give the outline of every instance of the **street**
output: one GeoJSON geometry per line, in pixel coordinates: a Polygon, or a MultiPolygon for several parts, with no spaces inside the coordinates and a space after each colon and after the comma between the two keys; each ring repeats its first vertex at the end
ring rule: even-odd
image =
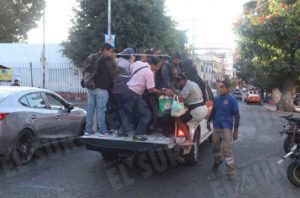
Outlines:
{"type": "Polygon", "coordinates": [[[104,161],[99,153],[86,150],[84,147],[80,147],[70,144],[57,146],[43,149],[40,153],[30,164],[20,167],[15,167],[2,160],[0,172],[0,198],[7,198],[51,198],[55,197],[59,198],[108,197],[209,197],[217,198],[222,197],[248,197],[263,198],[268,197],[277,198],[294,198],[299,197],[300,189],[295,188],[288,180],[286,176],[286,170],[289,160],[281,165],[275,164],[283,154],[283,144],[284,136],[280,137],[279,130],[286,121],[278,117],[282,114],[266,110],[263,106],[240,104],[241,118],[239,140],[234,143],[234,153],[237,176],[235,182],[228,182],[225,178],[225,168],[224,163],[220,169],[220,173],[216,174],[211,171],[212,165],[212,155],[210,142],[206,141],[200,147],[200,161],[195,167],[174,163],[168,168],[163,161],[160,165],[152,161],[152,166],[145,160],[142,167],[138,169],[130,159],[123,161],[108,163],[104,161]]]}

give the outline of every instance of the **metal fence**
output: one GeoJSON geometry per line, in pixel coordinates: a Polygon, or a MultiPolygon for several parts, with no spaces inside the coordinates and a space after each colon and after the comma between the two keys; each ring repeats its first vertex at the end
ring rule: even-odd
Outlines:
{"type": "MultiPolygon", "coordinates": [[[[80,69],[76,67],[70,62],[62,62],[58,63],[54,62],[49,62],[51,63],[47,63],[45,71],[45,88],[57,92],[82,93],[87,92],[80,86],[80,81],[82,78],[82,74],[80,69]]],[[[20,82],[21,86],[38,87],[43,88],[43,71],[41,66],[39,62],[35,63],[11,63],[7,65],[13,68],[13,80],[17,78],[20,82]]],[[[1,82],[0,85],[8,85],[12,83],[1,82]]]]}

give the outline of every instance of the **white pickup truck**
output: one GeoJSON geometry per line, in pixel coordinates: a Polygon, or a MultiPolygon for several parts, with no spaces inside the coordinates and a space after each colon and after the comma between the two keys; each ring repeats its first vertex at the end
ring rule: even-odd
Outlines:
{"type": "MultiPolygon", "coordinates": [[[[182,155],[187,163],[193,165],[197,163],[198,159],[199,149],[199,145],[206,140],[211,136],[212,132],[207,129],[207,119],[203,119],[200,123],[194,123],[192,128],[190,130],[191,136],[193,139],[194,144],[189,146],[183,145],[182,144],[185,140],[185,136],[182,130],[173,122],[175,126],[173,131],[171,131],[169,136],[165,136],[163,133],[154,131],[147,135],[148,141],[136,141],[132,140],[133,134],[130,133],[128,137],[121,137],[114,134],[110,136],[104,137],[100,137],[96,135],[87,136],[83,136],[78,138],[74,140],[76,144],[80,144],[85,146],[88,150],[96,151],[101,153],[104,159],[111,159],[118,156],[123,155],[128,155],[137,154],[143,152],[148,152],[166,150],[173,149],[180,150],[180,155],[182,155]]],[[[115,109],[111,108],[107,113],[107,121],[109,128],[113,129],[118,127],[119,125],[117,121],[115,113],[115,109]]],[[[213,95],[209,87],[207,87],[207,92],[208,100],[207,105],[210,113],[212,109],[213,102],[213,95]]]]}

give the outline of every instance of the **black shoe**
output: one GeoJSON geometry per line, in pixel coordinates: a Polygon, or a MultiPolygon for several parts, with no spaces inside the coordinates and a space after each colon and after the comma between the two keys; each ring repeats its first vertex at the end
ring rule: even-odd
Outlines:
{"type": "Polygon", "coordinates": [[[227,172],[226,177],[227,181],[232,182],[236,181],[235,180],[235,175],[233,174],[228,174],[227,172]]]}
{"type": "Polygon", "coordinates": [[[133,140],[143,141],[147,141],[148,138],[143,135],[134,135],[133,138],[133,140]]]}
{"type": "Polygon", "coordinates": [[[115,134],[119,137],[128,137],[128,133],[126,133],[122,131],[119,131],[115,134]]]}
{"type": "Polygon", "coordinates": [[[219,168],[223,161],[222,161],[218,163],[214,163],[212,169],[213,172],[217,172],[219,169],[219,168]]]}

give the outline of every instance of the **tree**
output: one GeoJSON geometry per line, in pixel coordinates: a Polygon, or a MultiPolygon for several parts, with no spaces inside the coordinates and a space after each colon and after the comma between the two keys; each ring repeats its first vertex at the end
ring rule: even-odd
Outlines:
{"type": "MultiPolygon", "coordinates": [[[[140,51],[153,47],[157,47],[166,52],[171,52],[176,50],[183,50],[187,40],[185,32],[176,30],[176,23],[169,17],[165,15],[165,11],[164,0],[112,0],[112,33],[116,35],[116,49],[121,50],[127,47],[133,47],[140,51]]],[[[96,1],[92,0],[79,0],[80,6],[75,12],[76,16],[72,22],[73,26],[70,30],[68,40],[63,43],[64,49],[64,54],[72,60],[77,66],[81,67],[86,57],[93,52],[97,52],[104,41],[104,34],[107,33],[107,0],[96,1]]]]}
{"type": "Polygon", "coordinates": [[[37,27],[37,22],[42,15],[42,11],[45,5],[45,1],[43,0],[0,0],[0,42],[14,42],[23,41],[27,39],[27,33],[31,28],[37,27]]]}
{"type": "Polygon", "coordinates": [[[295,92],[295,87],[299,84],[300,68],[300,10],[300,1],[284,0],[259,0],[255,9],[245,14],[236,24],[236,31],[239,37],[238,44],[238,49],[240,56],[240,60],[238,64],[240,68],[239,72],[247,75],[260,84],[265,87],[280,88],[282,95],[281,100],[278,106],[281,110],[294,111],[293,99],[292,97],[295,92]],[[250,67],[252,71],[248,72],[250,67]]]}

